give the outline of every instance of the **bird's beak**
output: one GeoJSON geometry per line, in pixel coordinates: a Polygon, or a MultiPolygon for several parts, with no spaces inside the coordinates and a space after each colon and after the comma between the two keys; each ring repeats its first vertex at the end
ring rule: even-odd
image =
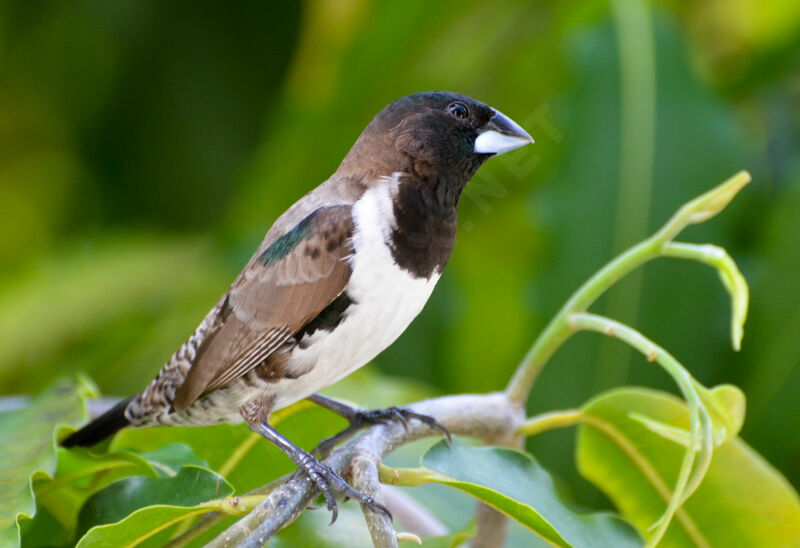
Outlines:
{"type": "Polygon", "coordinates": [[[479,154],[494,154],[498,155],[513,150],[530,143],[534,142],[533,138],[520,126],[508,117],[498,111],[494,111],[495,113],[485,125],[478,130],[479,134],[476,139],[474,145],[474,151],[479,154]]]}

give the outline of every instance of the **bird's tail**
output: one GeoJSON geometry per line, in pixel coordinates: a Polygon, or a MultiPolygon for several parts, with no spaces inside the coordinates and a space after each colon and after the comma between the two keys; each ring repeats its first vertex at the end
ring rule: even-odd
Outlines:
{"type": "Polygon", "coordinates": [[[130,423],[125,415],[125,411],[132,398],[127,398],[117,404],[109,410],[79,430],[70,435],[61,442],[61,445],[66,448],[77,446],[87,447],[95,444],[112,435],[130,423]]]}

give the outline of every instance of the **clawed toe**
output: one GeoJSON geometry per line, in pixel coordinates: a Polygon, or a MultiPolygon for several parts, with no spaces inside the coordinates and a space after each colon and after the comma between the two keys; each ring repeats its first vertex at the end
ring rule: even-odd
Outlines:
{"type": "Polygon", "coordinates": [[[362,428],[377,424],[388,424],[392,422],[399,422],[407,432],[409,428],[409,421],[415,419],[422,422],[432,428],[440,430],[446,438],[448,445],[452,445],[452,437],[450,431],[442,424],[433,417],[419,413],[400,407],[390,407],[385,409],[365,411],[321,394],[314,394],[308,397],[313,402],[324,407],[348,420],[349,426],[341,432],[325,439],[314,449],[313,453],[323,458],[328,455],[335,445],[349,438],[362,428]]]}
{"type": "Polygon", "coordinates": [[[399,422],[408,432],[409,421],[415,419],[427,425],[432,428],[440,430],[446,438],[448,445],[452,444],[452,437],[449,429],[442,424],[433,417],[419,413],[400,407],[389,407],[389,408],[378,410],[358,412],[352,421],[352,425],[358,422],[359,425],[385,424],[394,421],[399,422]]]}
{"type": "Polygon", "coordinates": [[[318,460],[312,455],[298,447],[281,434],[265,421],[253,421],[248,424],[252,429],[262,435],[286,453],[295,463],[298,467],[298,472],[303,473],[320,489],[332,514],[331,524],[335,522],[338,516],[338,507],[332,492],[335,490],[346,498],[352,498],[357,500],[363,505],[371,510],[383,512],[391,519],[391,514],[384,506],[368,496],[351,487],[343,478],[332,469],[318,460]]]}
{"type": "Polygon", "coordinates": [[[345,500],[352,498],[371,510],[380,511],[392,519],[392,515],[386,507],[376,501],[371,497],[353,488],[338,473],[309,454],[305,453],[298,463],[300,470],[306,474],[317,486],[321,491],[327,503],[327,508],[331,511],[332,517],[330,524],[334,523],[338,516],[338,507],[333,494],[334,490],[342,494],[345,500]]]}
{"type": "Polygon", "coordinates": [[[408,432],[409,420],[416,419],[434,429],[440,430],[444,435],[448,445],[452,445],[452,437],[449,429],[434,418],[430,416],[418,413],[399,407],[390,407],[385,409],[367,411],[355,410],[345,418],[349,419],[350,425],[342,431],[321,441],[311,453],[321,458],[326,457],[337,444],[349,438],[363,428],[378,424],[389,424],[396,421],[408,432]]]}

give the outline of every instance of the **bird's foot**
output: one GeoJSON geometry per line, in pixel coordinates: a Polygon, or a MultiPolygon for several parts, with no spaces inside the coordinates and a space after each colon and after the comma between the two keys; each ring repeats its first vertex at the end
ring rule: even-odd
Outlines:
{"type": "Polygon", "coordinates": [[[417,420],[427,425],[433,429],[439,429],[447,440],[448,444],[452,443],[452,439],[450,431],[446,427],[431,416],[415,412],[405,408],[392,406],[384,409],[372,410],[365,411],[356,409],[353,416],[349,420],[352,425],[356,425],[361,428],[377,424],[387,424],[396,421],[400,423],[407,432],[410,420],[417,420]]]}
{"type": "Polygon", "coordinates": [[[438,429],[443,433],[449,446],[452,442],[451,433],[447,428],[433,417],[419,413],[400,407],[391,407],[383,409],[366,411],[353,407],[319,394],[315,394],[310,399],[347,419],[350,423],[348,427],[342,431],[321,441],[314,450],[313,453],[320,456],[327,456],[336,445],[350,437],[362,428],[378,424],[387,424],[397,421],[408,431],[409,420],[419,420],[433,429],[438,429]]]}
{"type": "Polygon", "coordinates": [[[386,507],[376,501],[371,497],[351,487],[341,476],[328,466],[318,460],[312,455],[297,446],[280,433],[265,420],[260,420],[258,415],[243,413],[251,429],[260,434],[279,448],[298,466],[298,472],[304,473],[321,491],[332,514],[331,524],[336,521],[338,514],[337,504],[332,491],[337,491],[345,497],[354,499],[370,510],[383,512],[391,519],[391,514],[386,507]]]}
{"type": "Polygon", "coordinates": [[[338,516],[338,509],[336,500],[333,495],[333,490],[341,493],[346,499],[351,498],[357,501],[365,507],[373,511],[383,512],[391,520],[392,516],[387,508],[369,496],[351,487],[346,480],[328,466],[318,460],[310,454],[299,449],[292,457],[300,469],[321,491],[332,514],[331,525],[335,522],[338,516]]]}

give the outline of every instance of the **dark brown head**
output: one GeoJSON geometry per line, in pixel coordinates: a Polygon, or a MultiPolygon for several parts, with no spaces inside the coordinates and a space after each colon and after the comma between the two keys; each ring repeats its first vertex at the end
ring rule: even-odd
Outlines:
{"type": "Polygon", "coordinates": [[[409,175],[421,184],[439,187],[449,195],[458,194],[484,161],[494,155],[509,151],[532,142],[530,135],[505,115],[474,99],[457,93],[435,91],[418,93],[398,99],[382,109],[364,130],[338,169],[337,175],[362,178],[367,181],[399,172],[409,175]]]}

